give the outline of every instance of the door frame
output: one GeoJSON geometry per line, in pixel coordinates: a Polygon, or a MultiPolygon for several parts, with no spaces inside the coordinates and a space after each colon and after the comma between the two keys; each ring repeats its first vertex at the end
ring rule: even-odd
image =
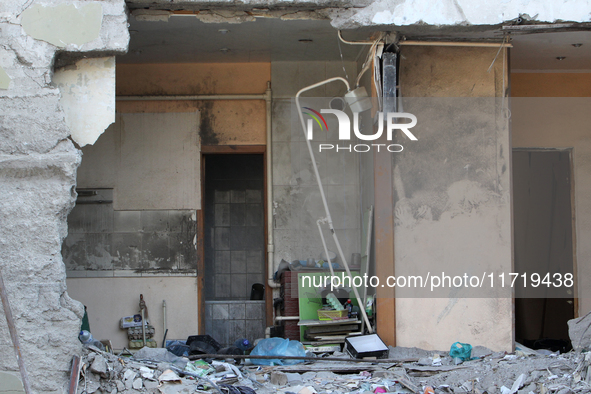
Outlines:
{"type": "MultiPolygon", "coordinates": [[[[201,148],[200,167],[201,181],[201,215],[198,246],[201,250],[198,250],[199,260],[197,270],[198,302],[198,332],[205,335],[205,301],[203,292],[205,267],[204,256],[204,242],[203,238],[205,230],[203,216],[203,212],[205,201],[205,166],[206,156],[210,155],[231,154],[263,154],[263,168],[267,167],[267,152],[266,145],[203,145],[201,148]]],[[[264,171],[263,198],[264,220],[264,272],[265,282],[268,277],[268,258],[267,247],[268,243],[267,224],[269,219],[267,213],[267,207],[268,203],[267,198],[267,171],[264,171]]],[[[269,326],[273,319],[272,300],[272,289],[265,283],[265,305],[266,317],[265,325],[269,326]]]]}
{"type": "MultiPolygon", "coordinates": [[[[529,152],[567,152],[569,157],[570,183],[571,217],[571,221],[573,268],[573,276],[574,280],[573,291],[573,298],[574,318],[579,318],[579,294],[578,277],[576,223],[575,189],[574,147],[513,147],[511,153],[518,151],[529,152]]],[[[513,224],[513,189],[512,191],[511,196],[512,206],[512,222],[513,224]]],[[[512,224],[512,234],[514,232],[514,228],[512,224]]],[[[513,169],[510,176],[513,178],[513,169]]],[[[514,242],[514,234],[513,236],[513,244],[514,242]]],[[[514,250],[513,252],[513,260],[514,258],[514,250]]]]}

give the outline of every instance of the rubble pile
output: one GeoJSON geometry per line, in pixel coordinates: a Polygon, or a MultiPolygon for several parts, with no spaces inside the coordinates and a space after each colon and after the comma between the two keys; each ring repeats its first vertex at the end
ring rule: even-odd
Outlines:
{"type": "MultiPolygon", "coordinates": [[[[361,362],[315,361],[302,364],[281,366],[257,366],[248,362],[240,366],[220,361],[189,361],[185,358],[177,357],[163,349],[142,349],[132,357],[117,356],[90,346],[83,356],[78,390],[79,394],[154,393],[172,394],[179,393],[229,393],[233,394],[272,393],[298,394],[331,393],[347,393],[364,394],[389,392],[396,393],[438,393],[563,394],[591,391],[591,353],[570,352],[563,354],[545,354],[525,348],[514,353],[495,352],[479,347],[474,347],[473,360],[459,362],[444,352],[427,351],[413,348],[390,347],[389,360],[361,362]]],[[[347,358],[346,353],[338,353],[330,357],[347,358]]]]}
{"type": "Polygon", "coordinates": [[[213,361],[209,364],[201,361],[190,362],[187,358],[176,357],[165,349],[154,349],[146,347],[135,353],[133,357],[118,356],[102,351],[95,347],[91,346],[85,349],[81,361],[81,367],[77,394],[110,394],[123,393],[130,394],[137,393],[180,394],[202,392],[221,393],[246,394],[254,394],[253,382],[244,376],[236,366],[223,362],[213,361]]]}

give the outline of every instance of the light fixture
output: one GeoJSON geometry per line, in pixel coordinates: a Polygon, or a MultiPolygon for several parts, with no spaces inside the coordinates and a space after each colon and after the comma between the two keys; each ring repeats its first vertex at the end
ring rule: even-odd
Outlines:
{"type": "MultiPolygon", "coordinates": [[[[362,112],[371,108],[371,102],[364,87],[358,87],[352,91],[349,84],[345,78],[339,77],[333,77],[303,88],[298,91],[295,96],[295,101],[303,133],[307,136],[305,123],[301,106],[299,100],[301,94],[307,91],[335,81],[340,81],[344,83],[347,89],[344,99],[350,106],[353,112],[362,112]],[[369,101],[369,107],[366,105],[369,101]]],[[[333,224],[330,212],[313,150],[309,139],[305,137],[306,144],[309,152],[314,173],[319,189],[326,216],[321,220],[326,222],[332,235],[341,261],[344,265],[347,275],[352,278],[350,270],[333,224]]],[[[367,326],[370,334],[374,332],[366,314],[365,308],[360,308],[363,319],[367,326]]],[[[356,286],[353,286],[353,291],[359,305],[364,305],[362,301],[356,286]]],[[[332,264],[328,264],[330,269],[331,277],[335,275],[332,264]]],[[[338,105],[333,98],[330,102],[334,105],[338,105]]],[[[326,248],[327,260],[330,261],[326,248]]],[[[321,232],[320,224],[319,231],[321,232]]]]}
{"type": "Polygon", "coordinates": [[[217,31],[221,34],[226,34],[230,32],[228,29],[220,29],[217,31]]]}
{"type": "Polygon", "coordinates": [[[229,52],[230,50],[229,48],[223,47],[225,48],[221,48],[220,51],[225,54],[229,52]]]}
{"type": "Polygon", "coordinates": [[[578,48],[582,46],[584,44],[580,43],[575,43],[570,45],[574,46],[572,47],[578,48]]]}
{"type": "Polygon", "coordinates": [[[564,56],[559,56],[555,58],[560,61],[567,59],[566,58],[565,56],[564,56]]]}
{"type": "Polygon", "coordinates": [[[329,104],[329,108],[331,109],[338,110],[342,111],[345,110],[346,104],[345,100],[341,97],[335,97],[330,100],[329,104]]]}
{"type": "Polygon", "coordinates": [[[357,89],[348,91],[344,96],[345,101],[348,103],[353,113],[354,112],[363,112],[372,108],[372,103],[364,86],[355,88],[357,89]]]}

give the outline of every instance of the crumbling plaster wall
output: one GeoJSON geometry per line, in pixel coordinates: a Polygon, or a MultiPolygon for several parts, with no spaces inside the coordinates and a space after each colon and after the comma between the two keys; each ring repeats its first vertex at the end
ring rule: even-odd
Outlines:
{"type": "MultiPolygon", "coordinates": [[[[115,348],[128,347],[126,333],[117,326],[121,317],[137,313],[139,294],[143,294],[150,311],[150,320],[156,331],[156,340],[160,343],[164,333],[163,325],[162,300],[167,300],[168,339],[184,339],[198,332],[198,286],[196,272],[199,254],[195,242],[199,239],[201,200],[201,149],[203,145],[264,145],[266,141],[266,109],[264,100],[216,101],[117,101],[116,122],[91,146],[82,147],[83,160],[78,172],[78,188],[108,188],[112,193],[112,205],[77,205],[69,217],[70,231],[63,248],[69,293],[87,307],[92,333],[98,338],[111,339],[115,348]],[[114,308],[111,300],[120,300],[114,308]]],[[[121,64],[117,66],[117,90],[119,95],[261,94],[265,92],[270,76],[270,65],[266,63],[204,64],[121,64]]]]}
{"type": "MultiPolygon", "coordinates": [[[[78,352],[80,345],[77,336],[83,311],[80,303],[72,300],[66,291],[65,270],[60,253],[62,240],[67,235],[66,216],[73,206],[75,178],[81,155],[68,138],[70,134],[60,102],[60,91],[51,84],[54,59],[57,51],[94,56],[105,56],[125,52],[128,43],[127,20],[124,1],[115,0],[95,1],[54,1],[34,2],[22,0],[0,2],[0,69],[3,76],[0,97],[2,120],[0,124],[0,184],[2,225],[0,229],[0,264],[6,285],[25,363],[27,367],[34,393],[61,393],[67,379],[72,356],[78,352]],[[95,28],[86,30],[90,23],[95,28]],[[46,372],[49,364],[52,372],[46,372]]],[[[0,370],[19,373],[3,312],[0,321],[0,370]]]]}
{"type": "Polygon", "coordinates": [[[342,28],[349,28],[363,26],[393,25],[404,26],[419,24],[439,26],[495,25],[516,19],[523,16],[528,19],[545,22],[570,21],[577,22],[590,22],[591,4],[585,0],[569,1],[565,0],[557,1],[547,0],[534,2],[527,0],[493,2],[466,0],[448,0],[433,2],[421,0],[378,0],[363,8],[351,8],[346,11],[335,12],[332,22],[335,27],[342,28]]]}
{"type": "Polygon", "coordinates": [[[588,262],[591,257],[591,246],[585,241],[591,237],[591,201],[588,196],[591,189],[591,144],[589,140],[591,117],[589,110],[591,103],[589,86],[591,86],[591,74],[587,73],[515,73],[511,74],[512,82],[512,140],[514,148],[573,148],[574,215],[575,225],[575,264],[578,304],[577,316],[583,316],[591,310],[591,285],[587,279],[591,274],[591,268],[588,262]]]}
{"type": "MultiPolygon", "coordinates": [[[[395,271],[396,275],[439,273],[478,275],[512,271],[512,244],[510,178],[510,146],[508,120],[503,117],[499,105],[507,85],[506,64],[501,53],[490,73],[486,72],[498,51],[492,48],[405,47],[401,52],[400,80],[401,92],[405,111],[416,114],[419,123],[414,129],[419,141],[405,143],[405,152],[394,157],[395,271]]],[[[509,291],[499,298],[480,290],[469,292],[464,289],[450,289],[439,294],[439,298],[424,298],[405,295],[405,289],[397,288],[396,311],[397,345],[430,349],[447,350],[454,340],[506,351],[512,350],[512,302],[509,291]]]]}

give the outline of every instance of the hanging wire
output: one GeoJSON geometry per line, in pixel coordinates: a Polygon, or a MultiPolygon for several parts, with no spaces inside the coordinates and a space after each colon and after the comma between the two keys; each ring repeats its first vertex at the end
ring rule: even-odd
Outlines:
{"type": "Polygon", "coordinates": [[[341,44],[341,39],[337,40],[342,66],[347,81],[350,81],[348,74],[346,70],[345,64],[343,56],[341,44]]]}
{"type": "Polygon", "coordinates": [[[506,35],[505,35],[497,53],[491,64],[488,69],[487,71],[489,74],[491,70],[498,57],[498,56],[503,48],[505,47],[506,41],[508,36],[506,35]]]}

